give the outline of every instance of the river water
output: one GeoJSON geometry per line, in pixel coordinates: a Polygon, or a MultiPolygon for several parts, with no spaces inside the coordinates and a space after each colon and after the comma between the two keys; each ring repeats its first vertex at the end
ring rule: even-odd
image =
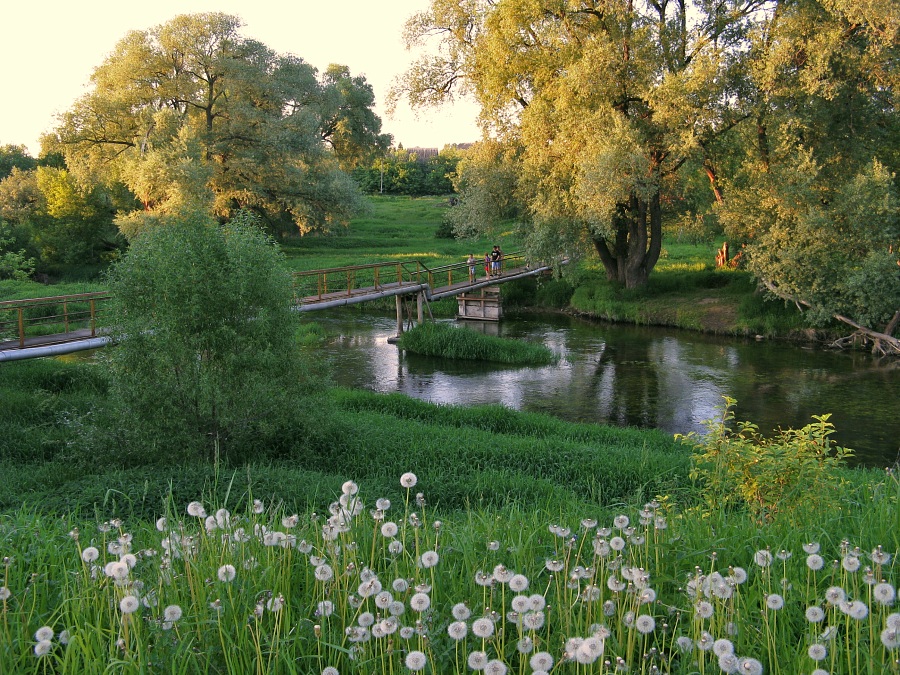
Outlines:
{"type": "Polygon", "coordinates": [[[309,315],[333,336],[321,350],[334,362],[333,379],[337,385],[404,394],[437,403],[465,405],[496,403],[518,410],[544,412],[567,420],[661,429],[669,433],[705,432],[703,421],[719,416],[725,395],[737,399],[736,419],[753,421],[765,434],[780,426],[799,428],[813,421],[810,416],[831,413],[837,431],[833,439],[856,452],[854,464],[881,467],[895,463],[900,452],[900,368],[885,366],[866,354],[832,352],[773,342],[717,337],[670,329],[604,324],[556,314],[507,317],[498,323],[466,322],[469,327],[505,337],[543,343],[562,357],[557,365],[544,367],[517,367],[434,358],[403,353],[387,339],[395,334],[395,317],[356,309],[343,309],[309,315]]]}

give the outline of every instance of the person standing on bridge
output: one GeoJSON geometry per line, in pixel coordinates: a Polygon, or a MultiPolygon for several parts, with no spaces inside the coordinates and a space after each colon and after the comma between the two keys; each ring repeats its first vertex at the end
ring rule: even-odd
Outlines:
{"type": "Polygon", "coordinates": [[[485,254],[484,261],[484,267],[487,279],[491,277],[491,268],[492,264],[491,253],[489,252],[485,254]]]}
{"type": "Polygon", "coordinates": [[[500,276],[501,274],[502,252],[499,247],[500,246],[495,245],[490,255],[491,261],[491,268],[493,276],[500,276]]]}
{"type": "Polygon", "coordinates": [[[476,258],[474,257],[474,253],[470,253],[467,260],[468,267],[469,273],[469,279],[470,283],[476,281],[476,258]]]}

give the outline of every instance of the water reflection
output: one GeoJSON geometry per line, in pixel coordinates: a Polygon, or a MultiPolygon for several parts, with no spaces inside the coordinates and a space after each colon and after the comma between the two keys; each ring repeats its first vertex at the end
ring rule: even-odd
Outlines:
{"type": "Polygon", "coordinates": [[[809,424],[812,415],[832,412],[839,442],[854,448],[861,463],[883,466],[896,460],[900,443],[900,369],[879,367],[868,355],[833,353],[772,343],[727,339],[669,330],[598,324],[558,315],[504,319],[500,324],[470,322],[473,328],[511,338],[541,342],[561,356],[559,365],[534,368],[508,367],[425,357],[402,353],[387,341],[395,332],[394,318],[357,311],[338,310],[311,316],[336,337],[323,350],[335,362],[334,379],[340,385],[367,388],[383,392],[398,392],[437,403],[464,405],[498,403],[515,409],[545,412],[570,420],[658,428],[670,433],[703,432],[703,421],[717,416],[725,394],[739,400],[737,417],[755,421],[762,430],[809,424]]]}

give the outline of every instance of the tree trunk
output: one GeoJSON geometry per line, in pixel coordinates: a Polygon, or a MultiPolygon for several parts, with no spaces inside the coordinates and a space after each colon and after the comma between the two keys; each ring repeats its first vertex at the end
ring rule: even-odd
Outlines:
{"type": "Polygon", "coordinates": [[[616,282],[628,288],[636,288],[645,284],[651,271],[658,260],[661,250],[661,205],[658,193],[649,200],[643,200],[633,194],[627,204],[621,204],[614,219],[615,237],[612,241],[605,237],[593,236],[592,241],[606,272],[608,280],[616,282]]]}

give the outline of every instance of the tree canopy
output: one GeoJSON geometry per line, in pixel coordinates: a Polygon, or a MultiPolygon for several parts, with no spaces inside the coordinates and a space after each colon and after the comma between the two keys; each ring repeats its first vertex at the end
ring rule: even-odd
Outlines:
{"type": "Polygon", "coordinates": [[[332,65],[321,78],[314,67],[294,55],[279,55],[260,42],[240,35],[240,19],[220,12],[179,16],[160,26],[127,34],[91,76],[91,90],[62,115],[54,138],[47,139],[49,147],[61,148],[69,168],[83,181],[125,184],[144,208],[119,216],[118,223],[127,232],[136,231],[146,219],[188,211],[210,211],[223,220],[241,208],[250,208],[275,223],[290,219],[303,233],[346,221],[361,204],[355,186],[339,165],[350,166],[371,151],[389,145],[389,138],[380,133],[380,119],[371,111],[375,96],[363,77],[353,77],[345,67],[332,65]]]}
{"type": "Polygon", "coordinates": [[[497,204],[497,186],[510,183],[529,231],[529,245],[537,254],[574,256],[586,242],[596,250],[610,278],[631,287],[643,284],[660,255],[663,207],[684,193],[684,171],[700,172],[710,187],[708,203],[727,201],[751,162],[758,167],[782,157],[790,164],[808,147],[832,159],[846,157],[860,170],[875,157],[891,172],[896,168],[898,131],[895,100],[898,10],[882,4],[810,0],[676,0],[432,0],[429,8],[407,21],[407,42],[438,40],[438,51],[416,61],[395,87],[393,97],[407,96],[416,105],[435,104],[460,93],[475,96],[481,107],[481,122],[488,147],[471,155],[459,170],[464,202],[477,205],[459,216],[458,229],[464,232],[482,216],[510,212],[497,204]]]}

